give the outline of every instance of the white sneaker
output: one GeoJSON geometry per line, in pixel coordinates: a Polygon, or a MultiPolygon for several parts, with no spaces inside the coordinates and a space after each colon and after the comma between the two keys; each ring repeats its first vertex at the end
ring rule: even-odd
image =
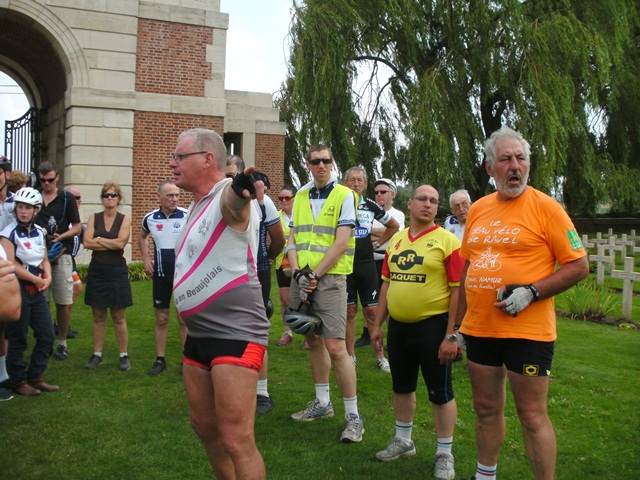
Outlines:
{"type": "Polygon", "coordinates": [[[403,456],[412,456],[416,454],[415,446],[413,441],[403,439],[397,436],[394,436],[385,449],[376,453],[376,459],[383,461],[390,461],[395,460],[403,456]]]}
{"type": "Polygon", "coordinates": [[[381,357],[376,360],[376,365],[378,369],[385,373],[391,373],[390,368],[389,362],[388,361],[385,357],[381,357]]]}
{"type": "Polygon", "coordinates": [[[291,415],[291,419],[299,421],[312,421],[318,418],[327,417],[334,417],[334,412],[331,401],[327,406],[322,406],[316,398],[314,401],[309,402],[304,410],[297,412],[291,415]]]}
{"type": "Polygon", "coordinates": [[[342,432],[340,440],[343,443],[353,443],[362,441],[362,436],[364,432],[363,422],[362,417],[353,413],[351,413],[346,416],[346,429],[342,432]]]}
{"type": "Polygon", "coordinates": [[[441,480],[455,480],[454,457],[450,454],[442,453],[440,454],[436,454],[435,459],[435,466],[434,475],[436,479],[441,480]]]}

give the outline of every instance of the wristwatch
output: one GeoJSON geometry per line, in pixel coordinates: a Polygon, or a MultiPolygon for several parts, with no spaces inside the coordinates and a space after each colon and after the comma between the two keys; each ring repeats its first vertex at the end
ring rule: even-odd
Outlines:
{"type": "Polygon", "coordinates": [[[458,341],[457,335],[455,334],[449,334],[448,336],[447,334],[445,338],[450,341],[455,343],[456,342],[458,341]]]}
{"type": "Polygon", "coordinates": [[[373,242],[373,245],[376,250],[379,249],[380,245],[378,241],[377,240],[373,242]]]}

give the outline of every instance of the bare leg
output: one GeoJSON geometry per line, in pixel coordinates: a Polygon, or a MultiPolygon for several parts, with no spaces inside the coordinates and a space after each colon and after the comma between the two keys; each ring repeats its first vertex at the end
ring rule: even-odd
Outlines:
{"type": "Polygon", "coordinates": [[[499,452],[505,437],[505,426],[504,409],[506,398],[506,368],[486,366],[469,361],[469,372],[471,381],[474,405],[476,413],[476,439],[478,451],[478,461],[485,465],[497,465],[499,452]]]}
{"type": "MultiPolygon", "coordinates": [[[[369,306],[363,308],[363,315],[365,323],[370,332],[372,330],[375,322],[375,317],[377,310],[377,306],[369,306]]],[[[373,348],[377,358],[384,358],[384,349],[377,350],[375,344],[374,346],[372,342],[371,347],[373,348]]],[[[382,338],[381,343],[381,347],[384,341],[382,338]]]]}
{"type": "Polygon", "coordinates": [[[356,303],[352,305],[347,305],[346,330],[346,348],[348,355],[353,356],[355,355],[355,349],[354,345],[355,341],[356,331],[358,305],[356,303]]]}
{"type": "Polygon", "coordinates": [[[58,326],[58,340],[66,340],[67,338],[70,320],[72,305],[62,305],[56,304],[56,319],[58,326]]]}
{"type": "Polygon", "coordinates": [[[432,404],[434,427],[437,437],[440,438],[452,437],[454,434],[454,430],[457,417],[457,405],[455,400],[451,400],[450,402],[440,405],[432,404]]]}
{"type": "Polygon", "coordinates": [[[395,419],[402,422],[412,422],[413,420],[416,407],[416,397],[415,392],[409,393],[398,393],[394,392],[393,397],[393,404],[395,419]]]}
{"type": "Polygon", "coordinates": [[[127,352],[128,344],[128,333],[126,321],[126,309],[123,308],[119,309],[115,309],[111,308],[111,316],[114,324],[114,328],[116,339],[118,344],[119,352],[122,353],[127,352]]]}
{"type": "Polygon", "coordinates": [[[310,354],[310,359],[313,378],[315,384],[328,384],[329,380],[331,365],[331,359],[326,349],[324,340],[320,337],[314,334],[306,335],[305,337],[311,349],[310,354]]]}
{"type": "Polygon", "coordinates": [[[344,340],[340,339],[325,339],[324,342],[329,355],[334,366],[334,372],[337,383],[343,398],[352,398],[357,396],[357,383],[355,366],[349,357],[344,340]]]}
{"type": "Polygon", "coordinates": [[[228,365],[219,365],[212,368],[210,372],[185,363],[184,370],[184,382],[188,400],[192,427],[200,439],[217,478],[222,480],[235,479],[266,479],[266,472],[263,460],[255,444],[254,427],[257,373],[245,368],[228,365]]]}
{"type": "Polygon", "coordinates": [[[509,381],[513,393],[517,411],[522,425],[526,450],[536,480],[554,480],[557,449],[557,444],[554,429],[547,412],[547,398],[549,386],[549,376],[529,377],[512,372],[508,372],[509,381]]]}
{"type": "Polygon", "coordinates": [[[156,354],[160,358],[165,356],[166,345],[168,334],[169,308],[155,308],[155,312],[156,322],[154,336],[155,340],[156,354]]]}
{"type": "Polygon", "coordinates": [[[102,352],[104,341],[106,334],[106,325],[107,309],[105,308],[92,307],[93,319],[94,319],[93,328],[93,338],[94,352],[102,352]]]}

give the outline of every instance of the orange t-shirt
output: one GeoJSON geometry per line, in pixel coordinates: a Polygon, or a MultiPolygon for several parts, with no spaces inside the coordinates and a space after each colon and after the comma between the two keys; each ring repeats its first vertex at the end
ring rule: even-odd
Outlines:
{"type": "Polygon", "coordinates": [[[504,285],[513,283],[526,284],[533,283],[554,273],[557,263],[562,265],[587,255],[571,220],[560,204],[547,195],[529,186],[524,193],[511,202],[499,202],[496,193],[485,197],[473,204],[470,210],[461,247],[461,255],[470,261],[465,283],[467,309],[460,331],[471,336],[502,338],[524,338],[539,341],[552,341],[556,339],[556,330],[554,302],[552,297],[533,303],[515,317],[493,306],[496,301],[496,289],[504,285]]]}

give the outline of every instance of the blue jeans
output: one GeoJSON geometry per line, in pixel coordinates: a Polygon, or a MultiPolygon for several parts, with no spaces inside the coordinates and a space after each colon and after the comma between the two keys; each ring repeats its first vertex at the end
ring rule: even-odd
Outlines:
{"type": "Polygon", "coordinates": [[[25,380],[31,380],[43,375],[52,352],[55,339],[53,324],[47,301],[43,293],[39,292],[33,297],[26,294],[23,285],[21,284],[22,305],[20,318],[17,322],[5,323],[5,336],[8,342],[8,350],[6,358],[7,371],[10,378],[9,382],[13,386],[25,380]],[[33,331],[35,342],[28,367],[23,357],[23,355],[27,349],[29,326],[33,331]]]}

